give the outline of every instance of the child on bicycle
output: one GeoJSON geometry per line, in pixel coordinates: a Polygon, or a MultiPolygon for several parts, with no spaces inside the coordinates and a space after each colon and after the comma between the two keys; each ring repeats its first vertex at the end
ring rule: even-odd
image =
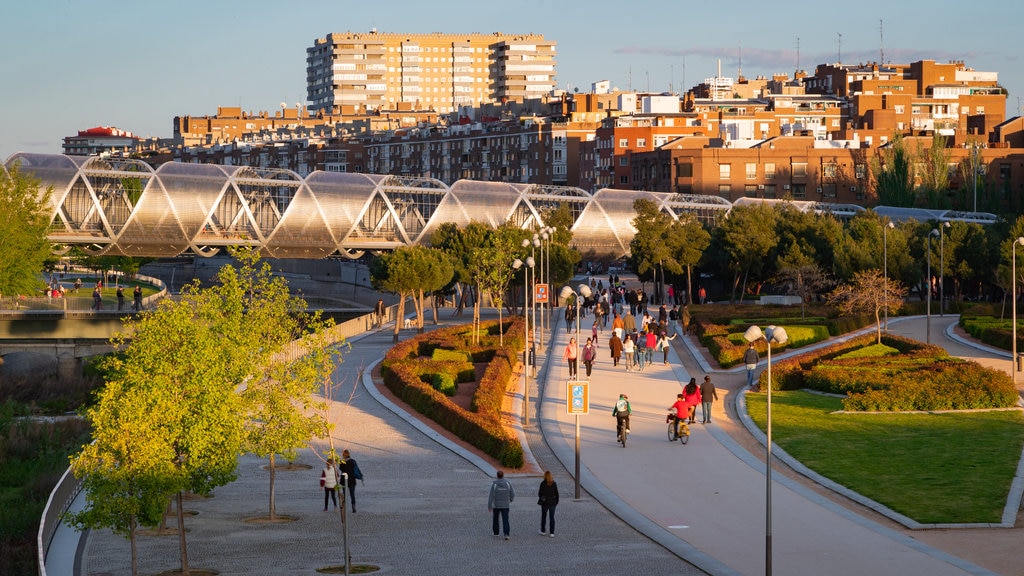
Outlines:
{"type": "Polygon", "coordinates": [[[676,402],[668,408],[670,411],[674,410],[674,420],[676,424],[676,434],[681,435],[686,422],[690,416],[690,411],[696,408],[684,400],[684,393],[678,393],[676,402]]]}

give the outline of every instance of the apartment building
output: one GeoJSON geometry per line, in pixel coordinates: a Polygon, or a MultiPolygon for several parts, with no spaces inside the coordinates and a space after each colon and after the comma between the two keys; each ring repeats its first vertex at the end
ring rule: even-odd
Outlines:
{"type": "Polygon", "coordinates": [[[419,34],[383,33],[372,30],[366,33],[332,33],[317,39],[307,50],[307,100],[310,111],[337,114],[356,109],[398,109],[401,104],[445,114],[491,102],[519,102],[549,93],[554,89],[556,72],[556,43],[536,34],[457,34],[441,33],[419,34]]]}
{"type": "Polygon", "coordinates": [[[133,150],[139,140],[133,133],[113,127],[96,127],[78,132],[76,136],[68,136],[64,138],[62,148],[64,154],[73,155],[95,155],[114,152],[120,153],[133,150]]]}

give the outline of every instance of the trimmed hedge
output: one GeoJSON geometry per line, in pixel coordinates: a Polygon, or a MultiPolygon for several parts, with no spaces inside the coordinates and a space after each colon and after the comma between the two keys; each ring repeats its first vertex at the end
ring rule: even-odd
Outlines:
{"type": "MultiPolygon", "coordinates": [[[[876,344],[876,336],[872,334],[862,336],[787,360],[773,364],[773,389],[797,389],[808,388],[825,392],[848,395],[843,401],[844,409],[852,411],[870,411],[943,410],[1011,407],[1017,403],[1018,395],[1009,376],[1003,372],[986,368],[974,362],[950,357],[942,348],[892,334],[882,336],[882,344],[899,351],[898,355],[840,358],[855,350],[876,344]]],[[[766,386],[767,374],[763,371],[757,385],[766,386]]]]}
{"type": "Polygon", "coordinates": [[[524,326],[520,318],[504,322],[500,328],[497,321],[482,324],[479,334],[480,344],[472,344],[472,325],[440,329],[422,334],[394,346],[383,359],[381,370],[385,385],[397,396],[418,412],[429,418],[467,442],[495,458],[505,467],[520,468],[524,465],[524,451],[517,438],[507,433],[501,419],[501,408],[517,358],[515,351],[523,347],[524,326]],[[475,378],[475,369],[467,358],[488,363],[473,399],[471,411],[460,407],[432,385],[436,376],[440,382],[449,376],[453,383],[471,381],[475,378]],[[499,343],[499,330],[504,330],[504,348],[499,343]]]}

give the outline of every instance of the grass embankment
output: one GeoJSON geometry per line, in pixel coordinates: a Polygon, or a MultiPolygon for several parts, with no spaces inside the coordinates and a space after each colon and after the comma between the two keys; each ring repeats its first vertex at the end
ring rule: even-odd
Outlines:
{"type": "MultiPolygon", "coordinates": [[[[921,523],[1000,523],[1008,492],[1024,445],[1024,412],[1012,410],[924,413],[835,413],[842,410],[842,399],[799,391],[775,391],[772,400],[773,441],[791,455],[816,472],[921,523]]],[[[765,393],[747,394],[748,411],[755,423],[765,429],[765,393]]]]}

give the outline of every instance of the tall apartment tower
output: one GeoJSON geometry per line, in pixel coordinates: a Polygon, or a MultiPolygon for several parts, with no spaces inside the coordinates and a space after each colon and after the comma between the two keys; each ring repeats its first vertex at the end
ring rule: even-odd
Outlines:
{"type": "Polygon", "coordinates": [[[344,110],[405,109],[433,109],[441,114],[483,104],[539,98],[555,89],[556,63],[556,43],[536,34],[456,34],[440,33],[418,34],[381,33],[373,30],[367,33],[332,33],[317,39],[307,50],[307,101],[310,112],[340,113],[344,110]]]}

